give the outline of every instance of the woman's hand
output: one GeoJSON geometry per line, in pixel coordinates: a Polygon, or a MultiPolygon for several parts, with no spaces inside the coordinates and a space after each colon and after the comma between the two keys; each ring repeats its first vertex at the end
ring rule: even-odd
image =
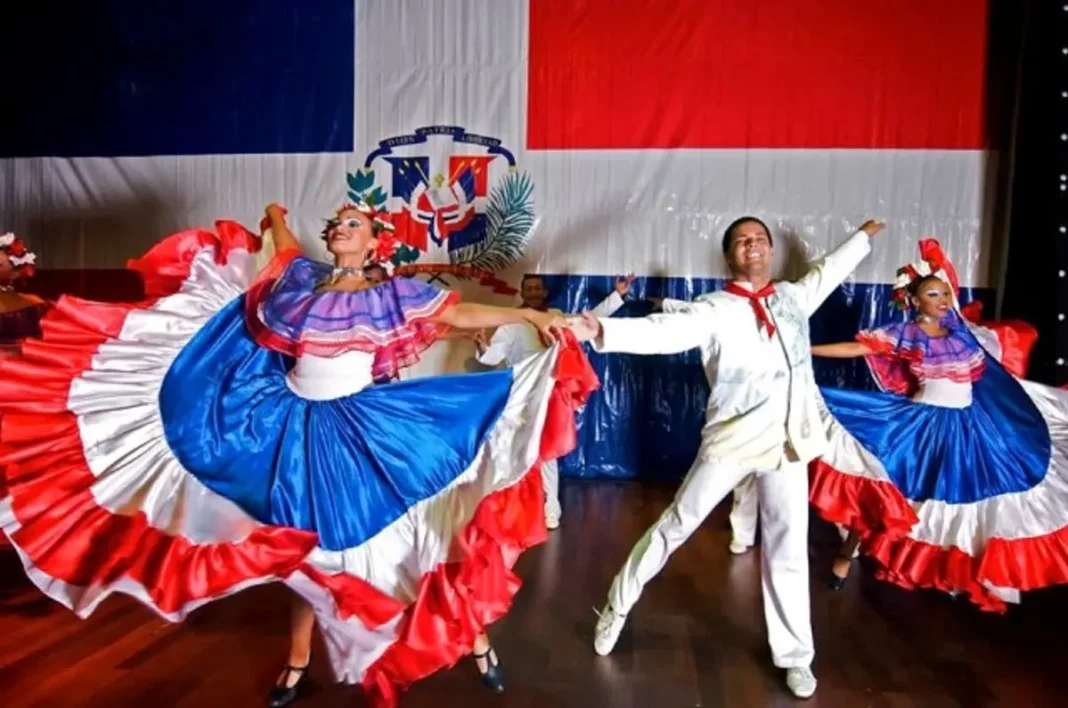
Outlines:
{"type": "Polygon", "coordinates": [[[578,341],[583,342],[593,340],[598,338],[603,334],[603,329],[600,321],[589,312],[585,310],[580,317],[574,317],[568,318],[567,325],[578,341]]]}
{"type": "Polygon", "coordinates": [[[276,203],[271,203],[265,209],[265,216],[260,223],[260,233],[264,233],[269,229],[273,229],[277,223],[284,223],[284,218],[287,213],[287,209],[276,203]]]}
{"type": "Polygon", "coordinates": [[[537,328],[542,335],[549,341],[562,341],[563,333],[568,327],[568,322],[564,317],[550,313],[531,309],[525,309],[522,311],[526,321],[537,328]]]}
{"type": "Polygon", "coordinates": [[[265,217],[260,224],[261,233],[265,233],[269,228],[271,231],[276,253],[280,253],[289,249],[300,249],[300,242],[289,229],[285,221],[286,208],[276,203],[271,203],[265,209],[265,217]]]}

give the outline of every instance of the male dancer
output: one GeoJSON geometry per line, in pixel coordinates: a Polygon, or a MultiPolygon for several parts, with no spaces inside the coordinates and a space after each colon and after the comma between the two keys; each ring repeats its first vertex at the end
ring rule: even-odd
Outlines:
{"type": "Polygon", "coordinates": [[[742,217],[728,227],[721,243],[734,280],[725,289],[690,305],[685,312],[621,320],[597,318],[587,313],[570,321],[578,338],[593,341],[597,351],[643,354],[669,354],[699,348],[712,385],[698,457],[669,507],[634,547],[613,583],[597,625],[594,646],[600,656],[611,652],[644,585],[662,569],[672,552],[681,545],[727,493],[749,475],[755,475],[763,530],[761,574],[768,637],[774,664],[786,670],[786,683],[795,696],[806,699],[816,693],[817,681],[810,667],[814,654],[810,617],[807,542],[808,516],[808,462],[820,455],[826,444],[817,407],[817,390],[811,364],[808,318],[870,252],[870,238],[883,229],[883,224],[869,220],[848,241],[816,265],[796,283],[772,283],[770,271],[773,249],[771,231],[756,217],[742,217]]]}
{"type": "MultiPolygon", "coordinates": [[[[536,329],[523,324],[499,326],[487,344],[484,335],[476,335],[475,340],[478,351],[478,360],[482,365],[495,366],[504,363],[508,366],[513,366],[524,359],[545,350],[546,344],[536,329]]],[[[558,493],[559,479],[558,463],[553,460],[544,464],[541,470],[546,499],[545,515],[547,528],[556,529],[559,525],[561,510],[558,493]]],[[[520,285],[521,307],[547,311],[547,293],[543,279],[536,275],[525,275],[520,285]]],[[[634,274],[616,279],[614,291],[592,311],[598,316],[609,317],[623,306],[623,298],[629,291],[635,279],[634,274]]]]}

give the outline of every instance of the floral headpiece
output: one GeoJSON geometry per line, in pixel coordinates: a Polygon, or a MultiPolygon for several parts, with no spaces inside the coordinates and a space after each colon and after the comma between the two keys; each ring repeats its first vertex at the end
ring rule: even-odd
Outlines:
{"type": "Polygon", "coordinates": [[[18,276],[28,278],[34,274],[35,268],[36,254],[28,250],[24,242],[11,232],[0,235],[0,251],[7,254],[10,262],[18,276]]]}
{"type": "Polygon", "coordinates": [[[936,239],[924,239],[919,242],[921,260],[904,266],[898,270],[892,294],[892,301],[897,308],[903,311],[910,309],[910,298],[909,287],[918,280],[930,276],[938,277],[950,286],[955,308],[959,306],[959,293],[960,289],[958,277],[952,262],[946,257],[936,239]]]}
{"type": "Polygon", "coordinates": [[[395,227],[390,219],[390,213],[379,210],[364,200],[354,203],[349,201],[336,209],[335,216],[327,220],[323,233],[324,238],[330,229],[340,224],[340,214],[346,211],[355,210],[372,219],[372,226],[376,237],[382,231],[395,232],[395,227]]]}

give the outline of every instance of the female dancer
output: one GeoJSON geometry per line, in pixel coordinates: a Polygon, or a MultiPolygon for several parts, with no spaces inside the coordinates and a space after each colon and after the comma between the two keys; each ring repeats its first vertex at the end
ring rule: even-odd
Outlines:
{"type": "Polygon", "coordinates": [[[1017,379],[986,351],[957,308],[954,273],[932,240],[920,244],[925,253],[937,256],[901,269],[894,299],[914,312],[913,320],[859,334],[856,342],[813,346],[813,355],[841,358],[864,357],[882,392],[821,389],[826,405],[824,420],[830,442],[828,453],[813,465],[810,498],[822,517],[851,529],[833,568],[832,586],[841,587],[857,544],[880,564],[880,577],[906,588],[934,588],[952,593],[964,592],[983,610],[1004,611],[1006,601],[1018,602],[1019,592],[1068,581],[1068,392],[1017,379]]]}
{"type": "Polygon", "coordinates": [[[150,300],[129,306],[62,299],[47,317],[43,342],[27,341],[16,377],[0,375],[0,410],[5,416],[0,461],[8,476],[8,497],[0,502],[0,524],[21,552],[27,574],[43,591],[85,617],[112,591],[130,594],[176,622],[197,606],[255,584],[283,581],[304,600],[294,615],[291,660],[270,699],[276,706],[293,699],[315,614],[338,680],[363,685],[376,705],[394,705],[398,690],[476,650],[486,682],[499,690],[501,677],[483,629],[504,614],[520,582],[510,571],[522,551],[546,537],[538,466],[574,446],[573,412],[597,384],[581,350],[570,340],[510,371],[430,378],[373,386],[418,359],[419,354],[450,326],[472,329],[526,320],[552,337],[559,332],[553,318],[531,311],[457,303],[455,295],[404,277],[369,287],[362,267],[390,253],[389,223],[365,202],[342,208],[323,231],[334,267],[304,258],[279,206],[267,207],[276,254],[254,281],[252,265],[261,240],[231,221],[170,236],[130,266],[142,275],[150,300]]]}
{"type": "Polygon", "coordinates": [[[10,356],[18,352],[19,343],[27,337],[35,337],[40,335],[40,319],[47,308],[47,303],[35,296],[18,292],[16,288],[16,283],[32,276],[34,271],[35,254],[27,249],[23,241],[11,233],[0,235],[0,356],[10,356]]]}

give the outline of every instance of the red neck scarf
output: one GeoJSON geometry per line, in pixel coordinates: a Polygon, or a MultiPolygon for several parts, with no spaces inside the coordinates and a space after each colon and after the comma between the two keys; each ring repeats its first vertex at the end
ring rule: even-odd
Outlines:
{"type": "Polygon", "coordinates": [[[760,290],[755,292],[746,289],[736,282],[731,282],[726,286],[725,291],[734,295],[749,299],[758,321],[758,326],[763,325],[767,330],[769,338],[774,336],[776,330],[761,300],[775,294],[775,288],[774,283],[770,283],[760,290]]]}

